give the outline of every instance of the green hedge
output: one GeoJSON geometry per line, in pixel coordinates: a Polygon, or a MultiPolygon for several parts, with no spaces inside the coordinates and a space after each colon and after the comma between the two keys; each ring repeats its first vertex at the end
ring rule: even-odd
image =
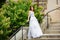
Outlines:
{"type": "MultiPolygon", "coordinates": [[[[8,0],[10,1],[6,4],[2,5],[2,8],[0,8],[0,39],[3,40],[7,40],[7,37],[8,39],[10,35],[11,37],[11,34],[15,32],[17,29],[23,25],[27,26],[28,13],[30,5],[31,5],[32,1],[30,0],[18,0],[18,2],[14,2],[13,0],[8,0]]],[[[35,15],[40,23],[41,21],[42,23],[42,17],[43,15],[39,12],[44,8],[40,7],[37,7],[35,4],[34,7],[35,11],[35,15]]]]}

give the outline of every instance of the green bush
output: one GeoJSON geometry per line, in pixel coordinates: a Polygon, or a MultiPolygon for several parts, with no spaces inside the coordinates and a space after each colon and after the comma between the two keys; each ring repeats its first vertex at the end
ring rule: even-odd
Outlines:
{"type": "Polygon", "coordinates": [[[4,10],[0,10],[3,12],[0,12],[0,40],[5,40],[8,36],[6,35],[10,35],[8,34],[12,32],[12,30],[10,30],[10,25],[11,21],[10,23],[10,17],[6,18],[8,17],[4,16],[5,12],[5,10],[3,11],[4,10]]]}
{"type": "MultiPolygon", "coordinates": [[[[28,14],[29,8],[32,2],[31,0],[19,0],[16,2],[12,1],[14,0],[8,0],[10,1],[6,4],[2,5],[2,8],[0,10],[0,39],[3,40],[7,40],[7,37],[8,39],[10,35],[11,37],[11,34],[15,32],[18,28],[24,25],[26,26],[27,24],[28,14]]],[[[35,11],[35,15],[40,23],[41,21],[42,23],[42,14],[40,12],[43,8],[40,7],[40,8],[35,5],[34,6],[35,11]]]]}
{"type": "Polygon", "coordinates": [[[41,6],[37,6],[36,4],[32,5],[34,6],[34,10],[36,18],[37,18],[39,23],[42,23],[43,17],[44,15],[42,11],[44,8],[41,6]]]}

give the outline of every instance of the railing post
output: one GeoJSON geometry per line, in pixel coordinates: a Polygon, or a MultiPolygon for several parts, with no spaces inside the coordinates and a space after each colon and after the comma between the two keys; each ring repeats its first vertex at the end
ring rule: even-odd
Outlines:
{"type": "Polygon", "coordinates": [[[48,17],[48,12],[47,15],[47,28],[49,28],[48,17]]]}
{"type": "Polygon", "coordinates": [[[23,25],[22,27],[22,40],[23,40],[23,25]]]}
{"type": "Polygon", "coordinates": [[[14,38],[16,40],[16,34],[14,38]]]}

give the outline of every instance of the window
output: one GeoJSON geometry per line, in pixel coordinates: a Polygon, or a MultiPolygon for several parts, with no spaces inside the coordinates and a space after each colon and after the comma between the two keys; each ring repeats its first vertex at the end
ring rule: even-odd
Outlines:
{"type": "Polygon", "coordinates": [[[39,6],[43,6],[45,10],[46,8],[47,10],[47,0],[39,0],[34,0],[34,4],[38,4],[36,3],[39,1],[39,6]]]}

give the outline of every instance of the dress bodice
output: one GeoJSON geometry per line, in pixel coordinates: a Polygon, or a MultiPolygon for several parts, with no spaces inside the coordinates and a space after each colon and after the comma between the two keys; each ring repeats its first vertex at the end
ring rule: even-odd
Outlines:
{"type": "Polygon", "coordinates": [[[34,17],[34,12],[33,11],[29,11],[29,15],[30,17],[34,17]]]}

